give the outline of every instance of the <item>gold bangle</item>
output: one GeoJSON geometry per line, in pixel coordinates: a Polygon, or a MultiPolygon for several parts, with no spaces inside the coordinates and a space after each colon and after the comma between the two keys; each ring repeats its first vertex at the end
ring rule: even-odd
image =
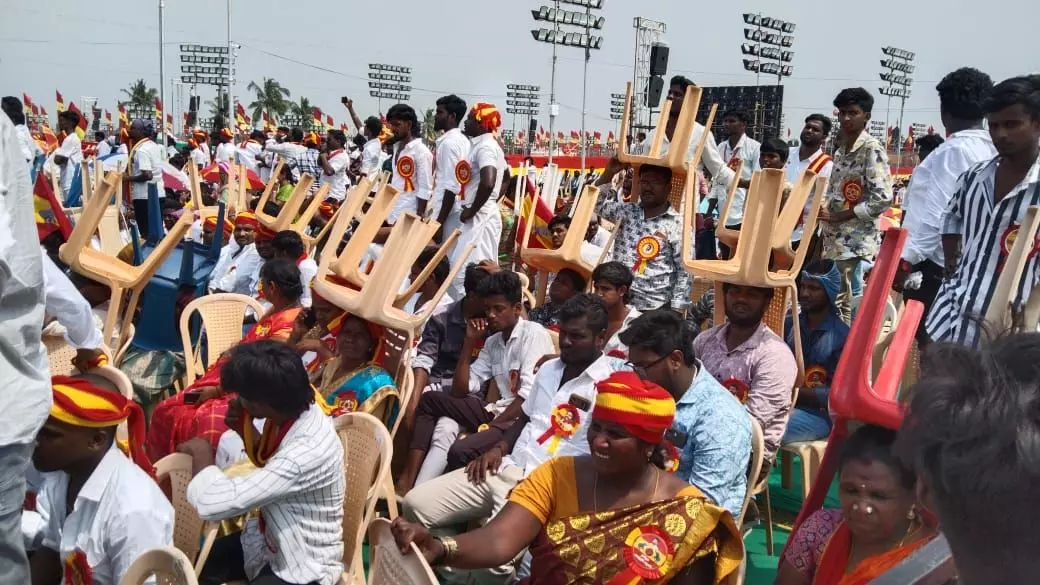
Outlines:
{"type": "Polygon", "coordinates": [[[439,564],[446,565],[458,554],[458,545],[455,538],[448,536],[444,536],[442,537],[438,537],[438,540],[441,544],[444,550],[439,564]]]}

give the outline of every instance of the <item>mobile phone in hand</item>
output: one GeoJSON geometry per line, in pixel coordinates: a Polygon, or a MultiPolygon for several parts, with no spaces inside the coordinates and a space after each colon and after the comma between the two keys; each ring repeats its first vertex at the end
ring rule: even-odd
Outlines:
{"type": "Polygon", "coordinates": [[[312,307],[305,310],[303,320],[304,325],[309,329],[314,327],[317,321],[317,317],[312,307]]]}
{"type": "Polygon", "coordinates": [[[202,393],[197,391],[192,391],[190,392],[183,392],[184,396],[183,400],[185,404],[197,404],[201,398],[202,393]]]}

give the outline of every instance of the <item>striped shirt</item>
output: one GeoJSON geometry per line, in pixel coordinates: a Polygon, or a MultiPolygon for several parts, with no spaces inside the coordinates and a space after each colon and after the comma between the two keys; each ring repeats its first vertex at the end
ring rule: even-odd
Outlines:
{"type": "MultiPolygon", "coordinates": [[[[943,283],[925,323],[930,339],[974,346],[979,343],[979,332],[976,320],[984,317],[995,290],[999,275],[1028,206],[1040,204],[1040,158],[1036,161],[1019,184],[998,202],[994,202],[995,179],[1000,156],[973,166],[961,178],[944,216],[943,235],[961,235],[962,250],[955,275],[943,283]]],[[[1040,279],[1040,265],[1035,256],[1037,249],[1034,245],[1032,256],[1026,265],[1016,298],[1018,307],[1026,301],[1029,293],[1040,279]]]]}
{"type": "Polygon", "coordinates": [[[260,508],[265,526],[263,533],[256,518],[248,520],[241,537],[247,577],[254,580],[262,568],[269,565],[276,576],[289,583],[315,583],[333,585],[342,576],[343,538],[342,524],[345,489],[343,449],[330,417],[326,416],[317,405],[313,404],[292,425],[275,453],[265,466],[245,476],[230,478],[217,466],[210,466],[200,471],[188,486],[187,496],[204,520],[217,521],[242,515],[260,508]]]}

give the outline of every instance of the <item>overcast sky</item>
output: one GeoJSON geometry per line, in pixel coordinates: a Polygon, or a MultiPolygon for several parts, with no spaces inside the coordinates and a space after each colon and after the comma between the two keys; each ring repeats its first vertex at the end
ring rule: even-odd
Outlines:
{"type": "MultiPolygon", "coordinates": [[[[823,0],[720,2],[681,0],[605,0],[602,50],[594,51],[589,68],[587,126],[604,132],[615,127],[609,116],[609,93],[622,91],[632,75],[635,37],[632,21],[636,15],[666,22],[668,29],[663,38],[671,47],[669,74],[685,74],[702,86],[754,84],[754,75],[743,72],[739,46],[743,38],[741,12],[755,11],[796,23],[794,76],[785,81],[785,126],[798,133],[801,119],[812,112],[832,113],[831,100],[842,87],[865,86],[878,98],[874,119],[885,119],[887,99],[877,94],[880,46],[895,45],[918,53],[913,96],[906,104],[904,127],[915,121],[940,127],[934,85],[947,73],[963,65],[981,68],[996,80],[1040,70],[1040,58],[1035,51],[1022,49],[1033,41],[1040,5],[1036,0],[878,0],[841,3],[823,0]]],[[[504,108],[506,83],[540,84],[544,95],[541,122],[546,128],[552,46],[535,42],[528,31],[536,25],[529,13],[547,0],[385,0],[381,1],[235,0],[232,6],[232,39],[242,45],[237,64],[236,97],[244,95],[249,81],[272,76],[291,90],[294,99],[304,95],[340,122],[348,118],[338,96],[354,96],[361,116],[375,113],[376,101],[368,96],[367,64],[372,61],[413,67],[412,105],[418,110],[433,106],[436,97],[455,92],[468,101],[487,98],[504,108]]],[[[53,112],[54,90],[61,90],[67,103],[90,95],[114,113],[120,90],[141,77],[152,87],[159,84],[158,0],[0,0],[0,94],[26,93],[53,112]]],[[[179,76],[179,43],[220,44],[227,42],[226,4],[220,0],[166,0],[166,69],[168,105],[177,96],[169,80],[179,76]]],[[[567,129],[580,127],[582,50],[561,47],[556,87],[561,113],[557,127],[567,129]]],[[[213,88],[203,88],[204,100],[213,97],[213,88]]],[[[892,125],[896,123],[898,104],[893,100],[892,125]]]]}

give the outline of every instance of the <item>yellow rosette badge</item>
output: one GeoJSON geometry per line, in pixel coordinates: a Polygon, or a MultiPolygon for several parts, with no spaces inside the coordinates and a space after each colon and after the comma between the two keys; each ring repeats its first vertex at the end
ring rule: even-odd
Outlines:
{"type": "Polygon", "coordinates": [[[574,405],[567,403],[556,405],[550,416],[550,428],[543,433],[537,440],[538,444],[543,444],[548,440],[547,452],[554,455],[558,448],[560,439],[573,436],[580,425],[580,413],[574,405]]]}
{"type": "Polygon", "coordinates": [[[817,388],[825,386],[827,382],[827,372],[825,368],[819,365],[815,365],[808,368],[805,373],[805,386],[808,388],[817,388]]]}
{"type": "Polygon", "coordinates": [[[633,267],[633,272],[637,274],[643,274],[649,262],[659,255],[661,249],[661,245],[657,238],[653,236],[645,236],[639,240],[636,247],[637,259],[633,267]]]}
{"type": "Polygon", "coordinates": [[[412,179],[415,173],[415,161],[409,156],[403,156],[398,159],[396,167],[397,168],[397,172],[404,180],[404,192],[410,192],[415,190],[415,186],[412,179]]]}

